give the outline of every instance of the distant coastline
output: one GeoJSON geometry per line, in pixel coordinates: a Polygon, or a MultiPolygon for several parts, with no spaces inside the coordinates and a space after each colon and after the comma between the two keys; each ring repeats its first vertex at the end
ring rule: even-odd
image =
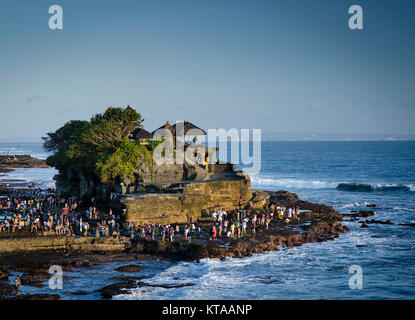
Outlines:
{"type": "MultiPolygon", "coordinates": [[[[392,135],[385,137],[358,137],[350,138],[352,137],[317,137],[300,136],[292,137],[287,136],[285,137],[278,137],[277,134],[262,133],[262,142],[406,142],[415,141],[415,135],[406,135],[402,136],[392,135]]],[[[8,139],[0,138],[0,143],[16,143],[33,144],[31,143],[39,144],[43,143],[42,140],[36,140],[32,141],[24,139],[8,139]]]]}

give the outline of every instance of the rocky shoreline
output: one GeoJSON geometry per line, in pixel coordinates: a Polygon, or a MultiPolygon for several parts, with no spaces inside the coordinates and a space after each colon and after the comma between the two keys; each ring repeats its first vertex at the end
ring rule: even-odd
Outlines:
{"type": "Polygon", "coordinates": [[[0,155],[0,172],[10,172],[14,168],[51,168],[46,164],[46,160],[39,159],[28,155],[0,155]]]}
{"type": "MultiPolygon", "coordinates": [[[[64,271],[69,270],[74,266],[85,268],[91,268],[100,263],[120,261],[138,261],[144,259],[161,258],[196,261],[206,258],[224,259],[229,258],[239,258],[269,251],[277,251],[279,246],[290,247],[310,243],[332,240],[350,229],[340,223],[343,216],[332,207],[313,203],[301,200],[294,194],[284,191],[277,192],[266,192],[269,196],[269,200],[283,206],[299,206],[303,211],[300,216],[300,221],[293,221],[289,223],[272,221],[268,230],[261,226],[255,234],[250,234],[236,238],[220,238],[216,241],[202,240],[189,241],[179,240],[171,242],[158,240],[132,239],[125,237],[121,237],[117,239],[107,238],[81,237],[77,238],[48,236],[20,237],[0,237],[0,299],[10,299],[15,298],[14,292],[15,288],[10,283],[9,275],[11,270],[24,273],[21,280],[24,285],[41,286],[50,276],[47,271],[50,266],[56,264],[62,265],[64,271]]],[[[108,299],[126,289],[141,286],[152,286],[139,277],[112,279],[118,281],[103,288],[99,291],[104,299],[108,299]]],[[[58,295],[29,296],[25,297],[20,295],[19,299],[59,299],[58,295]]],[[[135,272],[141,270],[140,265],[135,265],[135,272]]]]}
{"type": "Polygon", "coordinates": [[[15,187],[19,187],[23,191],[30,191],[28,184],[18,179],[12,180],[2,181],[1,176],[2,173],[9,173],[14,171],[19,168],[51,168],[46,164],[46,160],[39,159],[28,155],[0,155],[0,194],[8,194],[11,188],[15,187]]]}

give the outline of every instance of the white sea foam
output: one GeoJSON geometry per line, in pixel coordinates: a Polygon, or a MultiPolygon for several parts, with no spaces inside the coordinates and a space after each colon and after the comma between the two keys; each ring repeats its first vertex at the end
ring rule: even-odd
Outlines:
{"type": "Polygon", "coordinates": [[[252,186],[257,187],[274,187],[291,188],[312,189],[316,189],[337,188],[341,190],[352,191],[359,191],[359,187],[363,191],[394,191],[399,190],[415,192],[415,185],[409,184],[402,185],[390,183],[361,183],[339,182],[332,182],[321,180],[308,180],[285,178],[276,179],[269,177],[262,177],[254,175],[250,177],[252,186]]]}
{"type": "Polygon", "coordinates": [[[38,184],[42,186],[48,186],[54,183],[53,176],[59,172],[54,168],[17,168],[12,171],[2,174],[0,177],[2,183],[22,182],[27,183],[34,183],[38,184]],[[18,181],[12,181],[14,180],[20,180],[18,181]]]}
{"type": "Polygon", "coordinates": [[[397,207],[394,207],[393,210],[402,211],[408,211],[415,212],[415,208],[398,207],[397,207]]]}
{"type": "Polygon", "coordinates": [[[330,188],[335,188],[339,184],[335,182],[331,182],[316,180],[304,180],[284,178],[281,179],[263,178],[256,176],[251,176],[251,182],[253,186],[271,186],[275,187],[296,188],[309,188],[313,189],[330,188]]]}

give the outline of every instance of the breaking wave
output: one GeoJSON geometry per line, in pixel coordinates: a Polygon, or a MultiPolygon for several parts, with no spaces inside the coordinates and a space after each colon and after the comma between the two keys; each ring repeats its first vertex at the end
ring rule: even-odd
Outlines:
{"type": "Polygon", "coordinates": [[[297,188],[309,188],[314,189],[331,188],[335,188],[337,185],[337,183],[332,183],[324,181],[316,180],[302,180],[285,178],[281,179],[261,178],[252,175],[251,180],[252,185],[257,186],[270,186],[274,187],[297,188]]]}
{"type": "Polygon", "coordinates": [[[378,184],[362,183],[330,182],[318,180],[304,180],[284,178],[279,179],[263,178],[256,176],[251,176],[251,183],[253,187],[272,187],[316,189],[335,189],[343,191],[358,192],[383,192],[398,191],[415,192],[415,186],[411,184],[397,185],[399,184],[378,184]]]}
{"type": "Polygon", "coordinates": [[[381,191],[385,192],[390,191],[410,191],[414,193],[415,189],[413,185],[407,185],[385,184],[370,184],[350,183],[339,183],[336,188],[339,190],[343,191],[360,192],[372,192],[381,191]]]}

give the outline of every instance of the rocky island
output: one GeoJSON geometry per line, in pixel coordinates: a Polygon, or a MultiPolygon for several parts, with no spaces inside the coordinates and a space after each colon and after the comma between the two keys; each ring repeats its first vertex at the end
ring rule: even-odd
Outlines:
{"type": "MultiPolygon", "coordinates": [[[[42,286],[49,266],[58,263],[68,270],[74,265],[90,268],[96,264],[111,261],[138,261],[146,257],[160,257],[179,260],[199,260],[205,258],[236,258],[269,251],[277,251],[279,246],[293,247],[306,243],[332,240],[349,229],[341,224],[342,216],[331,207],[300,200],[297,195],[284,191],[271,192],[251,189],[249,175],[237,170],[233,164],[220,162],[215,159],[217,149],[207,148],[197,142],[196,136],[205,136],[205,131],[186,121],[172,126],[168,123],[151,133],[143,129],[141,116],[131,107],[124,108],[109,108],[105,113],[94,116],[90,121],[71,121],[45,138],[45,148],[55,154],[48,158],[45,165],[53,166],[60,171],[56,177],[56,194],[23,194],[24,199],[38,198],[40,204],[24,224],[19,208],[13,207],[14,218],[19,224],[16,230],[0,233],[0,297],[11,298],[14,287],[7,283],[11,270],[25,273],[23,278],[27,284],[42,286]],[[198,160],[179,163],[158,163],[157,156],[166,157],[170,142],[177,160],[183,152],[189,160],[189,154],[198,160]],[[234,226],[234,231],[222,234],[223,222],[211,213],[224,212],[225,228],[234,226]],[[197,237],[189,228],[191,224],[198,226],[197,237]],[[193,143],[185,142],[188,132],[194,138],[193,143]],[[45,227],[36,225],[36,217],[45,222],[45,227]],[[104,232],[110,223],[112,232],[104,232]],[[185,139],[179,140],[180,134],[185,139]]],[[[102,290],[102,296],[107,299],[124,288],[134,287],[140,284],[141,279],[135,278],[113,284],[102,290]]],[[[3,211],[10,211],[12,205],[3,199],[3,211]]],[[[13,199],[21,200],[23,195],[10,194],[13,199]]],[[[28,296],[26,298],[54,298],[49,296],[28,296]]],[[[0,226],[6,231],[5,223],[0,226]]]]}
{"type": "Polygon", "coordinates": [[[0,155],[0,172],[11,172],[15,168],[48,168],[50,167],[46,164],[46,160],[37,159],[29,155],[0,155]]]}

